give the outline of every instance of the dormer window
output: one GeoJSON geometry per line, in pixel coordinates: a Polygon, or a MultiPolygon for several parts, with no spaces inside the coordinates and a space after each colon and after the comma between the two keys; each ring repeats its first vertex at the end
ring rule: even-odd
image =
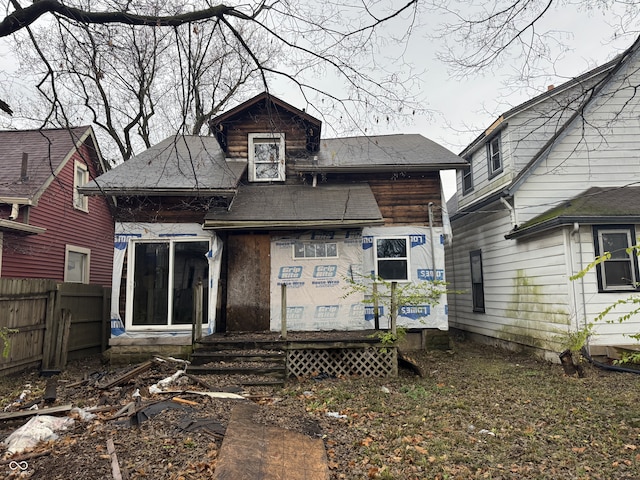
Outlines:
{"type": "Polygon", "coordinates": [[[503,168],[501,148],[501,139],[499,133],[489,141],[486,145],[487,150],[488,168],[489,179],[490,178],[502,172],[503,168]]]}
{"type": "Polygon", "coordinates": [[[248,135],[248,145],[249,181],[256,182],[281,181],[285,181],[285,138],[284,133],[257,133],[248,135]]]}

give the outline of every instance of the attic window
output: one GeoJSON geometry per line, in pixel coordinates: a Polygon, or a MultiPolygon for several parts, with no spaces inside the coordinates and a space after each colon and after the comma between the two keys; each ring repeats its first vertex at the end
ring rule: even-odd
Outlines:
{"type": "Polygon", "coordinates": [[[501,148],[501,139],[499,134],[498,134],[486,144],[488,165],[489,174],[489,178],[490,178],[502,172],[503,168],[503,164],[501,148]]]}
{"type": "Polygon", "coordinates": [[[86,165],[80,162],[76,161],[75,164],[74,179],[73,202],[76,209],[88,212],[88,197],[78,192],[77,188],[82,186],[89,182],[89,173],[86,165]]]}
{"type": "Polygon", "coordinates": [[[284,133],[257,133],[248,135],[248,141],[249,181],[256,182],[281,181],[285,181],[285,138],[284,133]]]}

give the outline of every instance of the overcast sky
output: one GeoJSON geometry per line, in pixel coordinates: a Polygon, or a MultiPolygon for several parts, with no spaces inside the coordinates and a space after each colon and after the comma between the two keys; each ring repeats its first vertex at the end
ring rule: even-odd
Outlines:
{"type": "MultiPolygon", "coordinates": [[[[455,153],[459,153],[462,149],[503,112],[537,94],[546,91],[548,84],[559,84],[609,60],[633,42],[634,36],[629,34],[615,41],[610,41],[615,32],[615,14],[614,10],[583,12],[577,11],[575,5],[567,5],[554,9],[544,22],[538,25],[539,30],[558,30],[569,50],[560,55],[548,77],[537,77],[526,89],[517,84],[504,85],[514,73],[514,65],[507,64],[498,70],[462,80],[451,77],[446,66],[437,60],[437,53],[443,46],[427,38],[439,22],[440,18],[429,18],[421,22],[423,30],[414,32],[404,58],[415,65],[417,71],[425,71],[421,76],[421,95],[432,115],[426,116],[415,116],[410,123],[395,125],[390,128],[382,125],[368,131],[372,133],[419,133],[447,147],[455,153]]],[[[0,81],[6,80],[2,74],[15,68],[15,63],[7,52],[4,40],[0,40],[0,81]]],[[[450,171],[443,176],[447,199],[455,190],[454,175],[450,171]]],[[[276,88],[271,91],[277,95],[284,95],[276,88]]],[[[300,107],[294,100],[290,102],[300,107]]]]}

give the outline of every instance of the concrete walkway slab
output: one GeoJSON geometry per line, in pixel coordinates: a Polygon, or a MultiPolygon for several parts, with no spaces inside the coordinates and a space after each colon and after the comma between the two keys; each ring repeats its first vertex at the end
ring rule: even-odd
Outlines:
{"type": "Polygon", "coordinates": [[[251,418],[258,408],[255,404],[247,403],[236,406],[232,413],[218,457],[214,477],[218,480],[329,480],[329,472],[323,440],[311,438],[303,434],[276,427],[255,424],[251,418]]]}

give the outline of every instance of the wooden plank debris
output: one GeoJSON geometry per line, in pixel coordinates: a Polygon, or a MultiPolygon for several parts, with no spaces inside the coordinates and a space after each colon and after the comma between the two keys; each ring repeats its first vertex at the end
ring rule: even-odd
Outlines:
{"type": "Polygon", "coordinates": [[[105,390],[121,385],[125,383],[134,378],[140,374],[148,370],[154,365],[154,361],[146,361],[133,369],[108,383],[99,387],[100,389],[105,390]]]}
{"type": "Polygon", "coordinates": [[[56,413],[64,413],[68,412],[73,408],[72,404],[68,404],[55,407],[52,407],[35,410],[12,412],[4,412],[0,413],[0,421],[15,420],[13,419],[28,417],[38,415],[50,415],[56,413]]]}
{"type": "Polygon", "coordinates": [[[111,438],[107,438],[107,451],[110,456],[111,460],[112,471],[113,479],[116,480],[123,480],[118,461],[113,440],[111,438]]]}

